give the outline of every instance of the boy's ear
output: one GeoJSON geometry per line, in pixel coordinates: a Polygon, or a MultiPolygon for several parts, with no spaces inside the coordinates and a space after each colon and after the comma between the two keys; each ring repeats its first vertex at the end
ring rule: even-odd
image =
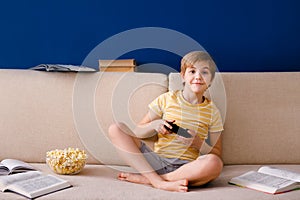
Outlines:
{"type": "Polygon", "coordinates": [[[184,79],[184,73],[182,72],[180,72],[181,79],[184,79]]]}
{"type": "Polygon", "coordinates": [[[181,80],[183,84],[185,83],[184,76],[184,74],[182,73],[180,73],[181,80]]]}

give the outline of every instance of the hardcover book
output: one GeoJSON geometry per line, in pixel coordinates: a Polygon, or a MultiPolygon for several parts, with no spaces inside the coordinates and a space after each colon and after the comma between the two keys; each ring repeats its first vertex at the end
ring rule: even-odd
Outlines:
{"type": "Polygon", "coordinates": [[[23,172],[28,171],[35,170],[31,165],[22,161],[14,159],[5,159],[0,162],[0,175],[7,175],[9,174],[23,172]]]}
{"type": "Polygon", "coordinates": [[[99,67],[100,71],[111,72],[134,72],[136,68],[136,63],[135,59],[120,59],[118,60],[99,60],[99,67]]]}
{"type": "Polygon", "coordinates": [[[35,70],[51,72],[95,72],[97,71],[93,68],[82,66],[71,65],[53,64],[41,64],[31,68],[29,69],[35,70]]]}
{"type": "Polygon", "coordinates": [[[0,176],[0,190],[3,192],[10,191],[21,195],[31,199],[34,198],[54,192],[60,190],[71,187],[71,184],[65,180],[62,179],[52,175],[45,175],[38,171],[31,171],[27,172],[10,175],[2,176],[0,176]]]}
{"type": "Polygon", "coordinates": [[[231,184],[260,191],[272,194],[276,194],[286,192],[300,188],[300,173],[298,173],[284,169],[281,169],[267,166],[263,166],[257,171],[250,171],[246,173],[236,177],[232,178],[229,182],[231,184]]]}

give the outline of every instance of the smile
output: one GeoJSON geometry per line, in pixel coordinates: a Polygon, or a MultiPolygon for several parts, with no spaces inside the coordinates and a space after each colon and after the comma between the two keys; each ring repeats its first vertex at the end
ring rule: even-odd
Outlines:
{"type": "Polygon", "coordinates": [[[192,84],[205,85],[205,83],[195,82],[196,83],[192,83],[192,84]]]}

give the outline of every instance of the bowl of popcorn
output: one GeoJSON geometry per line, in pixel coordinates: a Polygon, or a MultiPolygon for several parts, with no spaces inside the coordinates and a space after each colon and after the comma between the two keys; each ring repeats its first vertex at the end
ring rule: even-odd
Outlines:
{"type": "Polygon", "coordinates": [[[61,150],[57,149],[46,152],[46,162],[51,169],[56,173],[58,174],[71,175],[79,173],[84,167],[86,162],[87,156],[84,150],[80,150],[77,148],[68,148],[61,150]]]}

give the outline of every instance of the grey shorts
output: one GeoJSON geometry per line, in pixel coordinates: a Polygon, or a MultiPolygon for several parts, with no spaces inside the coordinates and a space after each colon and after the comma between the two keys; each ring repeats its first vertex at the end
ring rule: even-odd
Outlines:
{"type": "Polygon", "coordinates": [[[187,160],[183,160],[176,158],[165,158],[161,156],[160,156],[151,150],[145,143],[141,142],[141,147],[140,149],[143,154],[143,155],[148,162],[156,172],[160,175],[168,173],[173,171],[177,169],[183,165],[190,162],[187,160]]]}

